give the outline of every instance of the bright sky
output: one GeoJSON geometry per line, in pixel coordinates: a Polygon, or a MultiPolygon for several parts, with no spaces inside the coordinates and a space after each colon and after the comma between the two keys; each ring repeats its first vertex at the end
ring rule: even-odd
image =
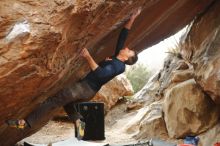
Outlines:
{"type": "Polygon", "coordinates": [[[186,28],[185,28],[181,30],[174,35],[168,38],[153,46],[147,49],[146,49],[140,53],[139,54],[138,56],[139,58],[138,62],[142,63],[147,65],[150,70],[157,70],[162,68],[164,60],[167,55],[167,53],[166,52],[170,49],[168,48],[173,48],[178,44],[179,40],[182,35],[186,30],[186,28]]]}

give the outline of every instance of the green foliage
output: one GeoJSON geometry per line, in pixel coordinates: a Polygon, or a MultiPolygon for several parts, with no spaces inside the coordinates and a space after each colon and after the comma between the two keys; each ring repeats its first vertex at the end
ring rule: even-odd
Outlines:
{"type": "Polygon", "coordinates": [[[148,70],[147,66],[141,63],[138,63],[130,67],[128,67],[125,73],[128,79],[131,83],[135,93],[139,91],[139,90],[143,88],[143,87],[147,82],[150,76],[151,76],[151,72],[148,70]]]}

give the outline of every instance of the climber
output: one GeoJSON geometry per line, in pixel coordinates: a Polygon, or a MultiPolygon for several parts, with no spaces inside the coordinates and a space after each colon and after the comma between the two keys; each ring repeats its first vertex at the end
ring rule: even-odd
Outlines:
{"type": "Polygon", "coordinates": [[[133,65],[138,59],[136,51],[131,50],[127,47],[124,47],[124,44],[127,37],[128,32],[131,28],[135,19],[141,13],[141,8],[134,11],[122,30],[119,36],[114,55],[111,59],[107,59],[98,64],[94,60],[86,48],[82,49],[80,56],[86,59],[91,69],[87,76],[77,83],[73,83],[69,85],[65,88],[61,90],[53,96],[50,97],[45,101],[38,106],[38,108],[33,111],[27,118],[18,120],[19,119],[6,120],[7,124],[11,127],[14,127],[20,129],[25,129],[29,127],[33,127],[37,122],[41,122],[46,116],[58,107],[64,106],[64,108],[72,121],[76,124],[77,137],[82,139],[85,123],[79,119],[81,119],[80,115],[74,111],[70,111],[66,110],[69,105],[73,102],[74,103],[82,101],[89,101],[98,92],[102,85],[103,85],[112,79],[116,76],[124,72],[125,70],[125,64],[129,65],[133,65]]]}

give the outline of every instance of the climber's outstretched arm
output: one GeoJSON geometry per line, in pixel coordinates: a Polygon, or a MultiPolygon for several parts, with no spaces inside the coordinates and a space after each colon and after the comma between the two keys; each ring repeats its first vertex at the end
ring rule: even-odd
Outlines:
{"type": "Polygon", "coordinates": [[[84,48],[81,53],[81,57],[82,56],[86,59],[89,64],[90,68],[94,71],[95,70],[99,67],[98,65],[94,60],[86,48],[84,48]]]}
{"type": "Polygon", "coordinates": [[[115,72],[114,66],[111,64],[106,65],[102,67],[99,66],[94,60],[91,56],[86,48],[84,48],[81,53],[81,54],[87,61],[95,76],[99,78],[99,79],[103,79],[107,77],[112,76],[115,72]]]}
{"type": "Polygon", "coordinates": [[[138,9],[132,13],[131,17],[130,18],[127,22],[124,27],[128,29],[129,30],[130,30],[134,22],[134,21],[136,18],[141,12],[141,8],[138,9]]]}
{"type": "Polygon", "coordinates": [[[117,56],[119,53],[122,48],[123,50],[124,45],[128,35],[128,33],[132,26],[134,22],[137,17],[141,12],[141,8],[137,9],[137,10],[133,12],[131,16],[124,26],[124,28],[122,29],[118,38],[118,41],[117,42],[115,51],[114,56],[117,56]]]}

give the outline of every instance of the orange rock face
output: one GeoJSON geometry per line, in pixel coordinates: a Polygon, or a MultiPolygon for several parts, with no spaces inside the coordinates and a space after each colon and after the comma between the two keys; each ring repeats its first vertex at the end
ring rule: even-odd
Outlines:
{"type": "MultiPolygon", "coordinates": [[[[24,118],[42,102],[62,88],[69,82],[74,82],[84,77],[89,70],[87,65],[84,60],[80,58],[79,53],[83,47],[88,47],[91,53],[98,62],[108,56],[112,55],[118,34],[122,25],[126,21],[132,10],[143,5],[143,10],[140,16],[135,23],[131,31],[126,45],[140,52],[142,50],[152,45],[175,32],[187,24],[199,13],[205,10],[213,0],[186,0],[182,1],[170,0],[160,0],[156,1],[142,0],[126,0],[118,1],[112,0],[108,1],[100,0],[67,0],[49,0],[51,1],[40,0],[36,1],[32,0],[1,0],[0,3],[0,95],[0,111],[1,115],[0,120],[0,142],[2,146],[7,146],[15,144],[16,142],[38,130],[43,125],[38,125],[32,129],[21,131],[13,130],[7,127],[4,120],[14,118],[24,118]]],[[[47,121],[53,114],[49,112],[47,121]]]]}

